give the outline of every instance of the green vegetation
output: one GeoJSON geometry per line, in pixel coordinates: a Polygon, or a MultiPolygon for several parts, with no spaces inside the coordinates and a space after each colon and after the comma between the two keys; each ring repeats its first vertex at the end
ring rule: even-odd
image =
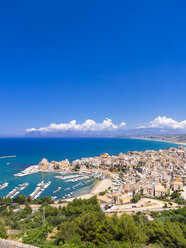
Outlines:
{"type": "MultiPolygon", "coordinates": [[[[138,248],[147,247],[152,248],[159,247],[182,248],[186,247],[186,207],[175,210],[164,211],[160,213],[156,212],[150,213],[154,220],[150,222],[145,214],[139,213],[132,215],[123,214],[120,218],[117,215],[107,216],[103,213],[99,205],[96,196],[86,200],[75,199],[65,207],[53,207],[49,204],[52,202],[50,197],[44,198],[40,200],[41,204],[37,211],[33,211],[30,204],[26,198],[21,196],[13,201],[9,199],[0,199],[0,238],[8,238],[7,231],[9,229],[19,230],[22,232],[14,236],[17,239],[22,239],[23,243],[34,245],[43,248],[104,248],[138,248]],[[24,200],[25,204],[21,206],[24,200]]],[[[138,199],[139,196],[134,197],[138,199]]]]}
{"type": "Polygon", "coordinates": [[[106,194],[107,192],[107,190],[100,192],[99,195],[102,196],[106,194]]]}
{"type": "Polygon", "coordinates": [[[7,239],[8,237],[6,230],[2,223],[0,221],[0,238],[7,239]]]}
{"type": "Polygon", "coordinates": [[[179,190],[174,191],[170,196],[172,200],[173,198],[175,202],[176,203],[180,205],[186,205],[186,200],[184,200],[181,196],[181,191],[179,190]]]}
{"type": "MultiPolygon", "coordinates": [[[[152,197],[148,196],[148,198],[156,199],[159,200],[164,201],[169,204],[171,205],[174,202],[178,204],[179,205],[186,205],[186,200],[183,199],[181,195],[181,190],[178,190],[174,191],[171,195],[170,193],[170,189],[169,189],[166,195],[158,197],[152,197]]],[[[145,197],[144,195],[143,197],[145,197]]]]}
{"type": "Polygon", "coordinates": [[[78,165],[76,165],[74,169],[74,171],[76,171],[80,170],[80,166],[78,165]]]}
{"type": "Polygon", "coordinates": [[[135,194],[137,195],[134,195],[131,201],[132,203],[136,203],[140,200],[142,196],[139,194],[135,194]]]}

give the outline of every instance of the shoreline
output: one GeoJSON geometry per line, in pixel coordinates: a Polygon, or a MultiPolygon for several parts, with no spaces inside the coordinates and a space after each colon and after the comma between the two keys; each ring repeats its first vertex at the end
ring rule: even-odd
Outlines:
{"type": "Polygon", "coordinates": [[[183,143],[171,141],[161,140],[156,139],[144,138],[146,137],[142,138],[133,137],[130,139],[144,140],[155,141],[167,143],[179,145],[184,146],[186,146],[186,143],[183,143]]]}
{"type": "Polygon", "coordinates": [[[97,181],[96,183],[90,191],[90,194],[93,194],[96,189],[97,189],[101,182],[101,180],[97,181]]]}
{"type": "MultiPolygon", "coordinates": [[[[102,180],[98,180],[95,184],[90,190],[88,193],[84,193],[76,196],[75,197],[66,199],[67,201],[71,201],[76,198],[87,199],[91,198],[92,196],[97,195],[101,192],[102,192],[113,186],[111,179],[100,179],[102,180]]],[[[38,169],[38,165],[33,165],[28,167],[24,170],[19,173],[13,175],[16,177],[22,177],[33,174],[38,173],[57,173],[54,171],[49,170],[43,171],[42,171],[38,169]]],[[[73,173],[69,171],[67,171],[70,173],[73,173]]],[[[58,200],[62,200],[64,199],[60,199],[58,200]]]]}
{"type": "Polygon", "coordinates": [[[104,180],[99,180],[93,187],[90,191],[89,193],[84,194],[71,198],[66,199],[67,203],[69,201],[73,201],[75,199],[88,199],[94,196],[99,194],[99,193],[104,191],[108,189],[110,187],[112,187],[112,183],[110,179],[102,179],[104,180]]]}
{"type": "MultiPolygon", "coordinates": [[[[74,194],[74,197],[65,199],[65,200],[70,201],[76,198],[87,199],[95,195],[99,195],[100,192],[104,192],[105,191],[109,188],[111,187],[112,189],[113,185],[111,179],[109,179],[108,178],[110,178],[110,174],[106,174],[106,176],[103,174],[102,178],[99,174],[99,179],[103,178],[92,185],[92,189],[91,187],[87,190],[87,193],[85,193],[86,191],[78,192],[78,190],[76,194],[74,194]],[[105,178],[106,178],[106,179],[102,179],[105,178]]],[[[51,164],[53,165],[51,161],[50,167],[49,168],[45,170],[42,167],[42,171],[39,166],[40,165],[33,165],[28,167],[24,170],[16,174],[13,175],[16,176],[21,177],[26,176],[31,174],[40,173],[58,173],[62,174],[68,171],[69,174],[75,173],[70,170],[71,167],[64,169],[63,167],[63,172],[61,171],[55,171],[55,169],[51,169],[51,164]]],[[[131,140],[133,139],[138,140],[147,140],[157,142],[163,142],[168,144],[169,143],[173,145],[173,144],[177,146],[178,145],[186,146],[186,143],[173,142],[169,141],[154,139],[143,137],[132,137],[131,140]]],[[[91,176],[95,177],[95,174],[91,174],[91,172],[87,172],[88,176],[93,175],[91,176]]],[[[68,195],[68,197],[71,197],[73,195],[68,195]]],[[[86,173],[85,171],[82,173],[86,173]]],[[[57,198],[61,200],[63,199],[57,198]]],[[[176,148],[172,149],[175,150],[176,148]]],[[[47,163],[49,163],[48,160],[47,163]]],[[[115,182],[114,179],[113,182],[115,182]]],[[[60,178],[63,179],[65,178],[60,178]]]]}
{"type": "Polygon", "coordinates": [[[108,189],[110,187],[112,187],[112,181],[109,179],[104,179],[99,181],[98,181],[95,186],[94,186],[90,192],[91,194],[95,195],[99,194],[99,193],[104,191],[108,189]]]}

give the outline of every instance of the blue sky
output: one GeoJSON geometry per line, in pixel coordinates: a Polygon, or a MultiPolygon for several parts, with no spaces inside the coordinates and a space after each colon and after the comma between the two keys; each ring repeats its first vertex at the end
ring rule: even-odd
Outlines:
{"type": "Polygon", "coordinates": [[[14,136],[23,135],[27,128],[39,128],[48,126],[52,123],[68,123],[72,120],[82,123],[91,118],[97,123],[101,123],[105,118],[110,118],[115,125],[119,126],[121,122],[126,122],[125,128],[133,128],[143,125],[148,126],[150,122],[159,116],[170,118],[179,123],[186,120],[186,42],[186,17],[185,13],[186,1],[88,1],[43,1],[5,1],[0,3],[0,136],[14,136]]]}

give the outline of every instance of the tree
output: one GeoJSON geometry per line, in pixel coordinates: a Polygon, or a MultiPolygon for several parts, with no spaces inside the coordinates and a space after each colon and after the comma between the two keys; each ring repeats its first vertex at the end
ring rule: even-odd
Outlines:
{"type": "Polygon", "coordinates": [[[27,199],[28,202],[31,202],[32,201],[31,196],[28,196],[27,199]]]}
{"type": "Polygon", "coordinates": [[[171,194],[171,199],[173,199],[180,198],[181,194],[180,191],[177,190],[175,191],[171,194]]]}
{"type": "Polygon", "coordinates": [[[8,237],[6,230],[2,223],[0,223],[0,238],[7,239],[8,237]]]}
{"type": "Polygon", "coordinates": [[[139,194],[135,194],[137,195],[134,195],[131,201],[132,203],[136,203],[141,199],[141,195],[139,194]]]}
{"type": "Polygon", "coordinates": [[[26,201],[26,197],[23,195],[21,195],[19,196],[14,199],[13,198],[13,202],[19,203],[20,204],[24,204],[26,201]]]}
{"type": "Polygon", "coordinates": [[[153,222],[149,222],[147,228],[147,232],[149,239],[149,243],[158,243],[163,244],[164,247],[173,248],[182,248],[186,247],[186,241],[184,237],[183,232],[180,227],[178,223],[166,222],[163,224],[159,223],[155,221],[153,222]]]}

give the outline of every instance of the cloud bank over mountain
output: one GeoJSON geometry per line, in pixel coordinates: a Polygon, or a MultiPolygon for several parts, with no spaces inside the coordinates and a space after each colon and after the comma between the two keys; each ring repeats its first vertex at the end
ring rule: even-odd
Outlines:
{"type": "Polygon", "coordinates": [[[49,125],[50,126],[42,127],[37,129],[35,128],[31,128],[26,130],[26,134],[38,135],[47,136],[53,135],[68,136],[105,136],[112,133],[116,133],[117,131],[122,130],[126,126],[126,122],[122,122],[118,125],[114,124],[111,119],[107,118],[101,123],[98,123],[93,120],[89,119],[82,123],[83,124],[78,124],[76,120],[73,120],[68,123],[62,123],[58,124],[54,123],[49,125]]]}
{"type": "Polygon", "coordinates": [[[89,119],[79,125],[76,120],[73,120],[68,123],[58,123],[60,124],[53,123],[48,126],[44,127],[36,128],[30,128],[26,130],[26,135],[33,136],[43,136],[76,137],[91,137],[124,136],[147,135],[153,134],[151,135],[175,134],[179,134],[186,133],[186,120],[181,121],[177,121],[171,118],[164,116],[159,116],[147,124],[136,128],[137,129],[126,129],[126,122],[122,122],[118,125],[114,124],[111,119],[107,118],[100,123],[98,123],[91,119],[89,119]]]}

